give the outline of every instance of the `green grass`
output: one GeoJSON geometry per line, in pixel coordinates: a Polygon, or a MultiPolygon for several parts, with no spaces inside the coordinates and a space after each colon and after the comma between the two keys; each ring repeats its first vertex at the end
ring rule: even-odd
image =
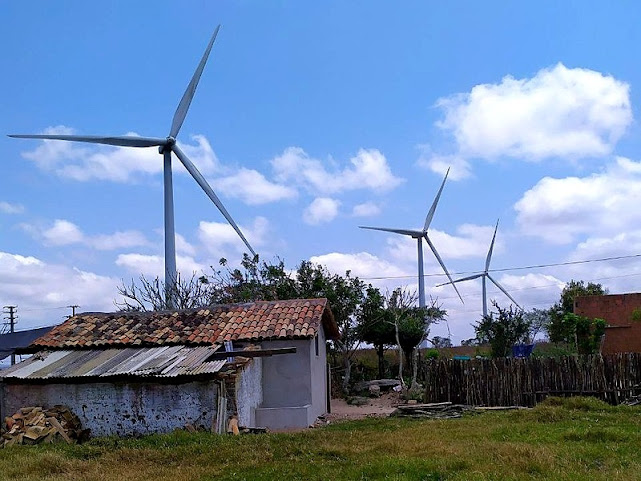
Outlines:
{"type": "Polygon", "coordinates": [[[173,480],[275,480],[286,479],[309,480],[542,480],[636,480],[641,478],[641,408],[609,406],[594,399],[574,398],[566,400],[551,399],[532,410],[485,413],[453,420],[370,419],[334,424],[326,427],[293,434],[275,434],[235,437],[183,432],[133,439],[99,438],[82,445],[18,446],[0,450],[0,480],[173,480]]]}

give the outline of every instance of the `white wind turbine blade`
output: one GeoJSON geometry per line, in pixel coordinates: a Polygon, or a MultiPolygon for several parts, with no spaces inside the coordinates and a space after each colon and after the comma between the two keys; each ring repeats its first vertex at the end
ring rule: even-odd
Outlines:
{"type": "Polygon", "coordinates": [[[464,302],[453,280],[440,256],[437,251],[435,247],[427,235],[424,236],[429,246],[442,268],[456,292],[462,303],[464,302]]]}
{"type": "Polygon", "coordinates": [[[487,273],[487,277],[492,281],[494,285],[500,289],[519,309],[523,309],[521,307],[509,293],[495,280],[488,274],[487,273]]]}
{"type": "Polygon", "coordinates": [[[486,260],[485,267],[485,273],[487,273],[489,269],[492,254],[496,236],[499,221],[497,219],[497,221],[492,239],[488,253],[486,260]]]}
{"type": "Polygon", "coordinates": [[[70,141],[101,144],[128,147],[149,147],[165,145],[168,140],[159,138],[131,136],[90,136],[68,135],[32,134],[10,134],[9,137],[16,138],[70,141]]]}
{"type": "Polygon", "coordinates": [[[454,284],[467,281],[470,280],[476,279],[483,276],[485,274],[483,273],[473,275],[469,276],[454,280],[455,281],[439,284],[438,284],[434,287],[440,287],[451,284],[454,284]]]}
{"type": "Polygon", "coordinates": [[[359,226],[359,228],[364,229],[375,230],[394,233],[404,235],[406,235],[417,238],[419,237],[423,237],[423,232],[418,230],[398,229],[391,228],[377,227],[359,226]]]}
{"type": "Polygon", "coordinates": [[[178,134],[186,116],[204,68],[221,25],[218,25],[215,30],[195,72],[183,95],[174,115],[169,136],[175,139],[178,134]]]}
{"type": "Polygon", "coordinates": [[[441,185],[431,207],[426,217],[423,232],[427,232],[430,225],[436,209],[439,200],[450,170],[449,167],[441,185]]]}
{"type": "Polygon", "coordinates": [[[195,166],[178,146],[174,145],[172,149],[181,162],[207,195],[217,207],[226,219],[243,241],[254,257],[257,255],[247,240],[238,226],[235,222],[211,187],[204,178],[195,166]]]}

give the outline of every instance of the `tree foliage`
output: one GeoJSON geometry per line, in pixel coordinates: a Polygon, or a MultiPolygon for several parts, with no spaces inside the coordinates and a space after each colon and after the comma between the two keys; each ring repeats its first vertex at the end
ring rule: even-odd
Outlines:
{"type": "Polygon", "coordinates": [[[561,293],[560,298],[549,310],[549,317],[545,329],[548,335],[549,341],[575,344],[574,330],[570,328],[568,323],[564,323],[565,316],[568,314],[573,314],[575,298],[579,296],[600,295],[605,295],[609,291],[600,284],[589,282],[571,280],[565,286],[561,293]]]}
{"type": "MultiPolygon", "coordinates": [[[[230,268],[226,259],[221,259],[217,269],[212,268],[211,274],[199,276],[193,275],[189,281],[183,281],[179,276],[171,295],[176,309],[185,309],[217,304],[225,304],[251,301],[326,297],[337,324],[340,337],[334,344],[343,359],[345,387],[349,381],[351,369],[351,359],[360,340],[356,328],[357,316],[365,298],[367,285],[348,271],[344,275],[332,274],[324,267],[307,261],[301,262],[294,273],[287,271],[283,261],[279,259],[271,264],[245,254],[238,268],[230,268]]],[[[130,284],[122,283],[118,290],[123,300],[115,303],[120,309],[144,311],[167,309],[168,305],[164,283],[157,278],[149,280],[142,275],[137,282],[132,280],[130,284]]]]}
{"type": "Polygon", "coordinates": [[[508,310],[501,307],[493,300],[493,305],[496,310],[483,317],[480,322],[474,326],[477,338],[480,343],[489,343],[491,347],[491,353],[492,357],[506,357],[510,355],[512,346],[527,341],[530,333],[530,323],[524,318],[523,311],[515,308],[511,304],[508,310]]]}
{"type": "Polygon", "coordinates": [[[593,319],[584,316],[580,316],[573,313],[568,313],[563,318],[562,322],[564,330],[569,338],[572,338],[578,354],[593,354],[600,351],[601,341],[604,334],[607,324],[605,320],[597,318],[593,319]]]}

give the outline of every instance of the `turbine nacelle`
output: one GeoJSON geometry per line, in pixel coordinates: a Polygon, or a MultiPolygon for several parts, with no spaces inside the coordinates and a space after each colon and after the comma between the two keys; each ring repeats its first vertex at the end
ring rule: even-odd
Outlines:
{"type": "Polygon", "coordinates": [[[430,225],[447,178],[450,169],[448,168],[442,183],[432,204],[429,210],[422,230],[410,229],[399,229],[380,227],[359,226],[360,228],[388,232],[408,236],[417,240],[418,248],[418,273],[419,295],[419,303],[421,307],[425,305],[424,279],[423,272],[423,261],[422,240],[424,239],[451,283],[462,303],[464,302],[445,265],[428,235],[428,229],[430,225]]]}
{"type": "Polygon", "coordinates": [[[169,308],[172,304],[172,296],[175,291],[174,286],[177,279],[176,266],[172,176],[171,153],[175,154],[190,174],[223,215],[242,240],[252,254],[257,255],[244,236],[241,230],[227,211],[211,187],[196,167],[181,150],[176,143],[176,138],[183,124],[210,52],[219,30],[220,24],[215,30],[199,63],[184,93],[174,114],[169,135],[165,138],[129,136],[92,136],[40,134],[30,135],[9,135],[9,137],[49,140],[73,141],[125,147],[157,147],[160,154],[164,155],[165,260],[165,276],[166,298],[169,308]]]}

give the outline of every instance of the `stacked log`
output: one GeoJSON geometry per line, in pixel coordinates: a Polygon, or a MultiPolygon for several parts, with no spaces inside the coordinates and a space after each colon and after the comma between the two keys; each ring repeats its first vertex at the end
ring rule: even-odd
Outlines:
{"type": "Polygon", "coordinates": [[[59,441],[63,441],[70,444],[85,440],[89,434],[89,430],[83,430],[79,418],[65,406],[58,405],[46,410],[42,407],[29,407],[21,408],[14,414],[5,418],[5,425],[2,430],[0,446],[4,447],[16,444],[28,444],[51,443],[59,441]]]}
{"type": "Polygon", "coordinates": [[[465,413],[474,409],[470,406],[455,404],[448,402],[441,403],[417,404],[411,404],[399,405],[395,411],[390,415],[394,417],[444,419],[460,418],[465,413]]]}

